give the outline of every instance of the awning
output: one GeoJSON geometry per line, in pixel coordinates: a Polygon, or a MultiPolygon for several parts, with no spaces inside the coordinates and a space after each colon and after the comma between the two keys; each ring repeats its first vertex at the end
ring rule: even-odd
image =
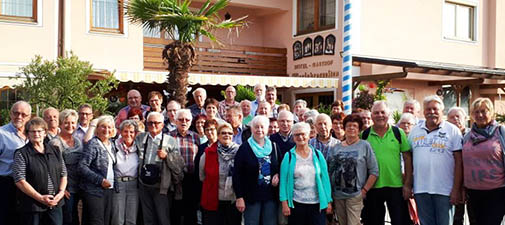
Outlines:
{"type": "MultiPolygon", "coordinates": [[[[189,73],[189,84],[194,85],[198,84],[201,85],[242,85],[253,86],[257,84],[265,84],[274,86],[278,88],[283,87],[310,88],[334,88],[338,87],[338,78],[317,78],[295,77],[260,76],[244,75],[221,75],[194,73],[189,73]]],[[[130,82],[128,81],[139,83],[139,82],[146,83],[165,83],[167,72],[143,71],[141,72],[116,72],[115,77],[122,82],[130,82]]]]}
{"type": "Polygon", "coordinates": [[[22,78],[18,78],[6,76],[0,76],[0,90],[11,89],[13,89],[15,85],[19,85],[23,83],[24,79],[22,78]]]}

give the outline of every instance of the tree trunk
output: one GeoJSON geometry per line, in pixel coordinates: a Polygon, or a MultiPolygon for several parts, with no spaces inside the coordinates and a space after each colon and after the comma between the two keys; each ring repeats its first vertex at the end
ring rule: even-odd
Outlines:
{"type": "Polygon", "coordinates": [[[164,47],[163,54],[163,58],[168,66],[167,70],[169,71],[168,78],[168,93],[170,94],[169,99],[178,101],[184,109],[187,102],[186,96],[187,92],[188,85],[188,74],[196,58],[196,54],[194,48],[191,43],[183,43],[179,41],[174,41],[164,47]]]}

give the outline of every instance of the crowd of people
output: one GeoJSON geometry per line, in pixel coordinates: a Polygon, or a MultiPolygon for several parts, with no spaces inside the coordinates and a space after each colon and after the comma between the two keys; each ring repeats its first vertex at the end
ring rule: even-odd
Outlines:
{"type": "Polygon", "coordinates": [[[227,87],[222,101],[207,97],[206,89],[198,88],[192,92],[195,104],[185,107],[173,100],[163,105],[163,96],[157,91],[150,92],[147,99],[148,105],[143,105],[140,91],[130,90],[127,95],[128,105],[120,110],[116,116],[102,115],[95,120],[91,104],[83,104],[77,110],[48,108],[43,111],[43,118],[33,117],[31,105],[24,101],[15,102],[10,111],[10,122],[0,128],[0,206],[0,224],[111,225],[135,224],[154,225],[240,225],[299,225],[339,224],[344,225],[383,225],[387,207],[392,225],[462,225],[466,204],[471,224],[499,225],[505,214],[505,158],[504,154],[505,128],[495,121],[493,104],[488,98],[478,98],[471,105],[470,112],[473,123],[469,129],[465,110],[457,107],[449,109],[445,121],[443,101],[437,96],[427,96],[423,102],[423,114],[419,102],[412,100],[405,101],[401,119],[394,125],[388,103],[376,100],[371,108],[344,115],[342,101],[332,103],[330,116],[309,108],[304,100],[295,100],[292,113],[288,104],[277,104],[276,88],[259,84],[254,87],[255,101],[235,101],[236,91],[233,86],[227,87]]]}

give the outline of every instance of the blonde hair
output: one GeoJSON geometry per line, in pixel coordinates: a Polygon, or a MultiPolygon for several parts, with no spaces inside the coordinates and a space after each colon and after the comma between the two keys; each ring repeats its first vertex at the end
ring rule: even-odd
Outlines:
{"type": "MultiPolygon", "coordinates": [[[[116,136],[116,132],[114,118],[112,116],[108,115],[103,115],[99,117],[98,116],[97,123],[97,128],[101,125],[105,123],[107,123],[111,124],[113,128],[113,132],[112,137],[108,137],[111,138],[116,136]]],[[[98,129],[95,129],[95,137],[97,134],[98,129]]]]}
{"type": "Polygon", "coordinates": [[[481,98],[483,97],[475,99],[471,105],[471,113],[472,115],[475,109],[480,107],[483,105],[487,107],[490,112],[492,116],[493,119],[495,115],[494,107],[492,101],[488,98],[481,98]]]}

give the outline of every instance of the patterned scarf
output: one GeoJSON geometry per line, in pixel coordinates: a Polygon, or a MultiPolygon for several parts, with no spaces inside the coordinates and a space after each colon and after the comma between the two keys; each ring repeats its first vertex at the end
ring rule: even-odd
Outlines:
{"type": "Polygon", "coordinates": [[[492,137],[497,128],[499,128],[499,125],[494,119],[490,124],[483,128],[478,128],[475,122],[472,127],[469,136],[470,134],[470,139],[474,145],[485,141],[492,137]]]}

